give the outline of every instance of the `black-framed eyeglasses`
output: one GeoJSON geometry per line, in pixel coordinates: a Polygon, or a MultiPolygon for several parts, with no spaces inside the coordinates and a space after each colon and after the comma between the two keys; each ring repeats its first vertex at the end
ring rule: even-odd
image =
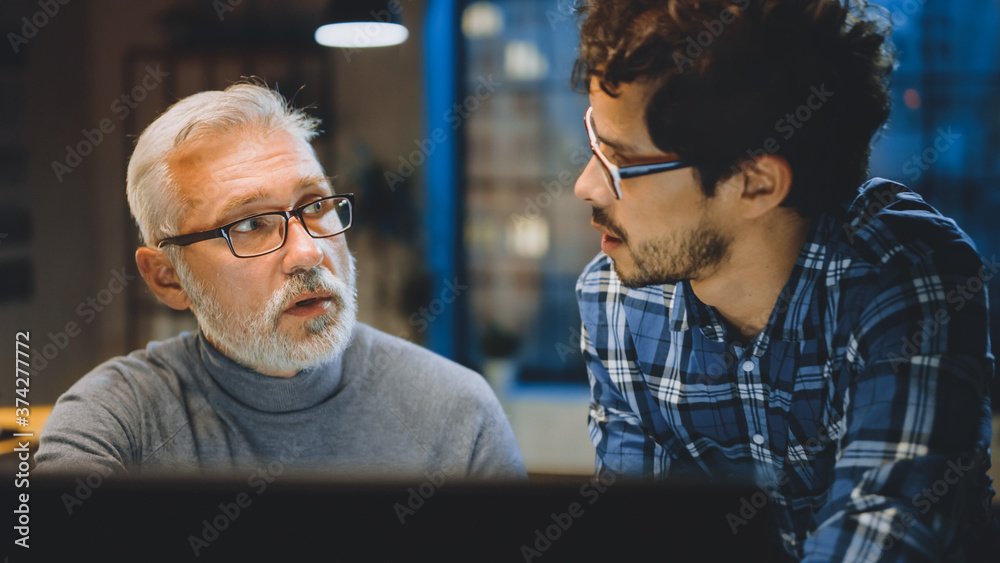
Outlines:
{"type": "Polygon", "coordinates": [[[600,150],[600,142],[596,134],[592,116],[593,108],[589,106],[585,115],[585,123],[592,151],[601,164],[610,188],[612,189],[616,199],[622,199],[620,184],[622,179],[632,178],[689,167],[692,165],[680,160],[666,162],[643,164],[620,167],[611,162],[600,150]]]}
{"type": "Polygon", "coordinates": [[[158,249],[168,245],[186,246],[200,241],[222,238],[226,240],[234,256],[242,258],[256,257],[276,251],[285,244],[288,230],[288,221],[293,217],[297,218],[309,235],[314,238],[327,238],[343,233],[351,227],[353,220],[354,193],[349,193],[322,198],[288,211],[276,211],[250,216],[211,230],[171,237],[161,240],[157,245],[158,249]]]}

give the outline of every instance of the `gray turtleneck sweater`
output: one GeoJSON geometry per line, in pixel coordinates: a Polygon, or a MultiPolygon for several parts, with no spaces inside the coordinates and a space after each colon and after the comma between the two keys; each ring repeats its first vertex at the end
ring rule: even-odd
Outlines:
{"type": "Polygon", "coordinates": [[[270,464],[331,477],[410,478],[442,473],[448,476],[480,478],[524,478],[525,471],[513,432],[494,394],[480,375],[413,344],[359,323],[348,349],[337,359],[289,378],[265,376],[233,362],[210,345],[201,334],[186,333],[103,363],[78,381],[58,401],[45,426],[35,460],[40,471],[150,472],[155,471],[244,470],[270,464]]]}

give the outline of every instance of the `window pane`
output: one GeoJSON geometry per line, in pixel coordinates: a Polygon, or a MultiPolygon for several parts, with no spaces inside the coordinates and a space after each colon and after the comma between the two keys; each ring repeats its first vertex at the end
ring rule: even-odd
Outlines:
{"type": "Polygon", "coordinates": [[[575,280],[587,262],[599,252],[599,235],[589,227],[589,208],[573,196],[573,183],[591,155],[583,120],[588,98],[571,90],[569,78],[579,42],[576,20],[567,1],[504,0],[469,4],[463,22],[468,56],[465,72],[465,95],[458,115],[466,125],[466,219],[464,237],[469,274],[472,323],[478,338],[472,339],[472,358],[505,357],[513,359],[520,382],[586,382],[586,372],[579,354],[579,320],[575,299],[575,280]]]}

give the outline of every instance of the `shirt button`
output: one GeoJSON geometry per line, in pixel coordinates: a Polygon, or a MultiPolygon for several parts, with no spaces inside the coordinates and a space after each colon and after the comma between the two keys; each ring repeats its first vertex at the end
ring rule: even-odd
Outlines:
{"type": "Polygon", "coordinates": [[[743,370],[747,372],[752,372],[754,368],[754,363],[750,360],[746,360],[742,365],[743,370]]]}
{"type": "Polygon", "coordinates": [[[754,434],[752,438],[753,442],[757,444],[758,445],[763,445],[765,441],[765,439],[762,435],[758,433],[759,434],[754,434]]]}

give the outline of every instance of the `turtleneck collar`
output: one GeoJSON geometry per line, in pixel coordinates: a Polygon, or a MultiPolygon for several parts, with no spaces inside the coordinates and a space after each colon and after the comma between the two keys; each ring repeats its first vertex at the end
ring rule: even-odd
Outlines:
{"type": "Polygon", "coordinates": [[[342,381],[342,354],[318,366],[304,370],[289,378],[264,375],[240,364],[225,356],[208,342],[203,333],[198,332],[196,346],[203,365],[218,386],[236,401],[256,410],[274,413],[294,412],[312,407],[324,401],[337,391],[342,381]]]}

